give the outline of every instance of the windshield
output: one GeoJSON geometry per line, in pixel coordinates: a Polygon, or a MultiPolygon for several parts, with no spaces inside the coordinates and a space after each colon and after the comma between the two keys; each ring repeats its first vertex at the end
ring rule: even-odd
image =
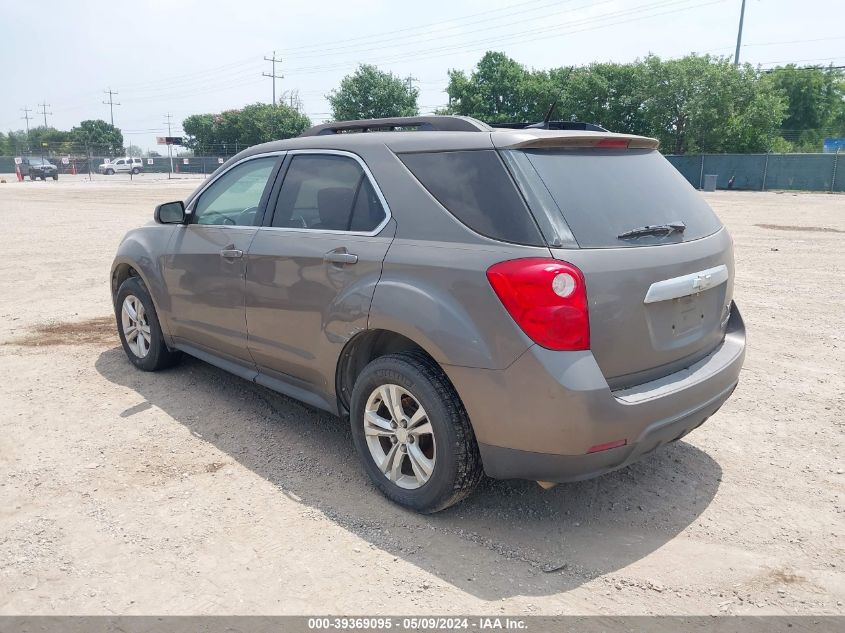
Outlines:
{"type": "Polygon", "coordinates": [[[524,188],[543,188],[550,195],[557,209],[563,216],[579,246],[587,248],[628,247],[667,244],[698,239],[714,233],[721,228],[721,223],[704,200],[672,165],[655,150],[646,149],[616,150],[580,149],[529,150],[513,151],[515,161],[528,168],[520,169],[517,178],[530,181],[521,183],[524,188]],[[624,239],[619,236],[639,228],[684,224],[683,230],[645,232],[624,239]]]}

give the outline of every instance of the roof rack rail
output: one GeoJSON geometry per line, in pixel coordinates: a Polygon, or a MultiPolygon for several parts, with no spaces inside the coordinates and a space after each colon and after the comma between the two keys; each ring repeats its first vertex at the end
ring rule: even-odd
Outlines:
{"type": "Polygon", "coordinates": [[[546,121],[548,122],[530,123],[500,123],[490,124],[494,128],[519,129],[536,129],[559,130],[594,131],[601,132],[608,132],[609,130],[595,124],[585,122],[573,121],[546,121]]]}
{"type": "Polygon", "coordinates": [[[429,115],[431,116],[397,117],[331,122],[311,127],[299,135],[303,137],[336,134],[389,131],[394,131],[398,128],[411,128],[421,131],[456,131],[489,132],[493,129],[486,124],[470,117],[446,115],[429,115]]]}

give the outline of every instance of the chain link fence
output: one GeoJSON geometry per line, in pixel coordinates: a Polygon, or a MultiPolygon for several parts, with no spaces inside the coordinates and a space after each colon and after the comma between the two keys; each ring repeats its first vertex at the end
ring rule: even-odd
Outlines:
{"type": "Polygon", "coordinates": [[[666,157],[693,186],[699,189],[704,188],[706,175],[716,175],[716,188],[754,191],[777,190],[795,190],[833,192],[845,192],[845,176],[839,164],[839,152],[819,154],[724,154],[668,155],[666,157]],[[731,178],[733,182],[729,188],[731,178]]]}
{"type": "MultiPolygon", "coordinates": [[[[672,155],[665,156],[693,186],[699,189],[704,188],[705,176],[715,175],[717,189],[726,189],[758,191],[773,190],[794,190],[836,192],[845,192],[845,165],[839,167],[840,157],[839,152],[819,154],[718,154],[672,155]]],[[[216,170],[231,154],[226,150],[217,155],[172,157],[173,173],[207,175],[216,170]]],[[[59,173],[98,174],[98,167],[106,161],[106,156],[87,156],[82,152],[69,156],[48,155],[43,156],[59,167],[59,173]]],[[[169,173],[171,162],[167,156],[142,159],[144,173],[169,173]]],[[[15,156],[0,156],[0,174],[15,174],[15,156]]]]}
{"type": "MultiPolygon", "coordinates": [[[[103,156],[81,157],[68,156],[70,157],[45,156],[45,158],[57,166],[60,174],[86,174],[91,173],[97,175],[99,166],[104,163],[108,157],[103,156]],[[66,163],[63,158],[67,159],[66,163]]],[[[196,174],[209,174],[216,170],[228,157],[221,156],[173,157],[173,173],[196,174]]],[[[170,173],[170,159],[166,157],[155,157],[153,158],[142,158],[142,170],[147,173],[170,173]]],[[[15,157],[0,156],[0,174],[15,174],[15,157]]],[[[113,162],[116,158],[109,158],[113,162]]]]}

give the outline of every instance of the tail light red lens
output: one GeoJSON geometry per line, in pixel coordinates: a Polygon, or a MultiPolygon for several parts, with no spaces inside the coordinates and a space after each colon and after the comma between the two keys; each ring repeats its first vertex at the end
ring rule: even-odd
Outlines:
{"type": "Polygon", "coordinates": [[[528,258],[505,261],[491,266],[487,272],[487,277],[493,289],[512,318],[534,342],[549,349],[561,351],[586,350],[590,347],[588,306],[585,281],[582,272],[574,265],[553,259],[539,258],[528,258]]]}
{"type": "Polygon", "coordinates": [[[607,138],[599,141],[592,146],[596,148],[611,149],[627,149],[629,146],[629,139],[619,139],[607,138]]]}

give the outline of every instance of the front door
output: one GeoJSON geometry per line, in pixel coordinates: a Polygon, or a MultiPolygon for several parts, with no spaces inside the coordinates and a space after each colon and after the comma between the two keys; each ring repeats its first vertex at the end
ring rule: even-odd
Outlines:
{"type": "Polygon", "coordinates": [[[257,381],[300,397],[307,393],[324,394],[324,403],[310,398],[312,404],[331,407],[332,379],[339,354],[346,342],[356,333],[366,329],[370,303],[382,269],[382,263],[395,231],[386,203],[363,162],[351,154],[311,150],[291,153],[274,207],[250,247],[247,267],[246,306],[250,351],[260,371],[257,381]]]}
{"type": "Polygon", "coordinates": [[[245,257],[257,229],[269,190],[268,184],[280,158],[276,155],[244,160],[222,174],[189,205],[190,223],[178,229],[166,261],[164,276],[171,302],[171,331],[177,345],[188,345],[246,366],[253,364],[247,348],[244,303],[245,257]]]}

